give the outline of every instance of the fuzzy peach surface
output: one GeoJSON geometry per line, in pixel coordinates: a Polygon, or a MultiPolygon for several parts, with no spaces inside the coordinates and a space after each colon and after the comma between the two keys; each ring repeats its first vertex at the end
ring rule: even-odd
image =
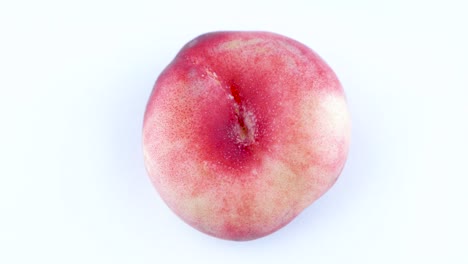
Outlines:
{"type": "Polygon", "coordinates": [[[217,32],[200,36],[187,44],[159,77],[148,102],[143,124],[143,146],[146,167],[154,186],[171,209],[186,222],[201,231],[220,238],[235,240],[248,240],[258,238],[271,233],[285,225],[332,186],[341,172],[347,156],[350,136],[350,121],[343,89],[334,73],[319,56],[301,43],[276,34],[264,32],[217,32]]]}

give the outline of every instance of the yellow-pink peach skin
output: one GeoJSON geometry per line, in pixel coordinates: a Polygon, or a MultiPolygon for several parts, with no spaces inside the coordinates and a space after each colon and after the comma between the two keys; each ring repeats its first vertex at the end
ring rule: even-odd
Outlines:
{"type": "Polygon", "coordinates": [[[314,51],[299,42],[277,34],[266,32],[213,32],[198,37],[186,44],[158,78],[148,102],[144,118],[143,133],[143,146],[146,168],[153,183],[162,198],[179,217],[198,230],[215,237],[232,240],[251,240],[267,235],[284,226],[323,194],[335,183],[346,161],[350,138],[350,119],[343,90],[334,72],[314,51]]]}

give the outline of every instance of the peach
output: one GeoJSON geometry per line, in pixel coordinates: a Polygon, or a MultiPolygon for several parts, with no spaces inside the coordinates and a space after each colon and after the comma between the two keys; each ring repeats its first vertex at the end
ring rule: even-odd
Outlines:
{"type": "Polygon", "coordinates": [[[331,68],[313,51],[299,42],[277,34],[266,32],[215,32],[199,36],[185,45],[176,57],[158,78],[148,102],[144,118],[143,131],[143,148],[146,167],[152,182],[162,198],[173,211],[188,224],[205,233],[219,238],[233,240],[251,240],[267,235],[281,228],[322,195],[335,183],[346,161],[350,137],[350,121],[345,96],[340,83],[331,68]]]}

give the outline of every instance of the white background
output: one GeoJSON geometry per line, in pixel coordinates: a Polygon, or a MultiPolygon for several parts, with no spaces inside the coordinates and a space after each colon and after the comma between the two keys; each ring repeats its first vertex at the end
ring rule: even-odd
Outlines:
{"type": "Polygon", "coordinates": [[[463,1],[283,1],[279,2],[263,1],[142,1],[45,1],[1,1],[0,6],[0,263],[351,263],[468,263],[467,123],[468,119],[468,21],[463,1]],[[144,168],[141,147],[141,125],[146,102],[157,76],[186,42],[200,34],[216,30],[265,30],[284,34],[308,45],[323,57],[337,73],[346,91],[353,122],[352,145],[346,168],[333,188],[286,227],[268,237],[248,242],[232,242],[209,237],[186,225],[167,208],[151,185],[144,168]]]}

